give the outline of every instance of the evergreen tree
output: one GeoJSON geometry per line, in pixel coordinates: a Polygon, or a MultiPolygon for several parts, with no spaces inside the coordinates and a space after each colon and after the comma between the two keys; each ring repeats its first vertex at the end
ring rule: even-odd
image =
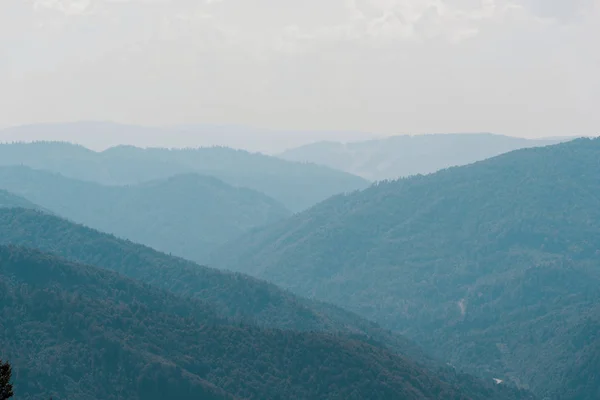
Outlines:
{"type": "Polygon", "coordinates": [[[11,383],[10,383],[12,371],[10,364],[7,362],[3,362],[0,359],[0,400],[7,400],[13,396],[13,388],[11,383]]]}

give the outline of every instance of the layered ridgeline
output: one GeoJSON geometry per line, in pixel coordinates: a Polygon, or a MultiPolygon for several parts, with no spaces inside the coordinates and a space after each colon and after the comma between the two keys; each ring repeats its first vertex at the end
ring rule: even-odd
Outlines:
{"type": "Polygon", "coordinates": [[[414,175],[431,173],[449,167],[463,165],[493,157],[517,149],[555,144],[562,140],[546,139],[533,140],[492,134],[482,133],[480,134],[438,134],[409,136],[405,135],[367,141],[347,143],[331,142],[319,142],[288,150],[279,156],[285,160],[302,162],[310,162],[331,167],[373,180],[395,179],[414,175]]]}
{"type": "Polygon", "coordinates": [[[220,319],[210,307],[200,303],[186,302],[105,270],[74,264],[62,259],[29,249],[0,246],[0,317],[3,333],[0,339],[0,355],[12,361],[15,398],[32,399],[94,399],[139,398],[160,399],[168,397],[181,398],[231,399],[235,398],[193,373],[203,368],[201,360],[189,360],[178,365],[164,355],[175,347],[168,340],[177,337],[180,329],[191,326],[192,318],[218,325],[220,319]]]}
{"type": "Polygon", "coordinates": [[[0,245],[13,245],[34,248],[64,257],[72,261],[98,266],[178,295],[210,302],[220,314],[228,318],[233,318],[267,327],[305,331],[337,331],[364,337],[383,344],[400,352],[423,358],[423,354],[411,342],[380,328],[375,324],[334,306],[297,297],[270,284],[241,274],[234,274],[200,266],[192,262],[165,254],[144,246],[76,224],[61,218],[32,210],[16,209],[0,209],[0,245]]]}
{"type": "Polygon", "coordinates": [[[435,174],[379,184],[359,193],[335,197],[305,212],[277,224],[257,230],[230,244],[213,258],[216,265],[262,277],[300,294],[342,305],[389,328],[401,330],[455,365],[503,380],[513,381],[551,398],[580,400],[597,398],[598,392],[579,387],[580,382],[592,382],[598,368],[597,357],[588,363],[582,362],[597,336],[579,335],[572,341],[571,328],[576,326],[585,332],[588,319],[595,320],[592,308],[600,302],[600,271],[597,266],[600,249],[600,140],[581,139],[559,145],[521,150],[467,166],[448,169],[435,174]]]}
{"type": "Polygon", "coordinates": [[[112,399],[299,399],[433,399],[444,398],[470,399],[457,388],[445,383],[410,361],[361,342],[332,335],[265,330],[241,324],[233,325],[220,320],[206,305],[182,300],[107,271],[73,263],[30,250],[0,247],[0,291],[3,334],[0,344],[4,357],[10,357],[14,366],[15,388],[18,397],[28,399],[67,398],[112,399]]]}
{"type": "Polygon", "coordinates": [[[19,397],[37,399],[57,398],[202,399],[419,399],[531,399],[527,393],[462,375],[449,368],[432,370],[380,344],[372,337],[369,344],[346,320],[345,332],[324,332],[326,317],[316,313],[308,306],[270,285],[239,275],[232,275],[201,267],[34,211],[14,209],[0,210],[3,241],[54,250],[75,259],[96,260],[98,267],[88,266],[35,250],[0,245],[0,312],[3,334],[0,338],[0,355],[10,359],[15,369],[15,389],[19,397]],[[269,330],[268,325],[300,326],[323,332],[269,330]],[[262,324],[249,326],[247,316],[252,316],[262,324]],[[138,277],[139,281],[115,273],[119,269],[125,274],[138,277]],[[238,316],[234,322],[227,317],[238,316]]]}
{"type": "Polygon", "coordinates": [[[25,198],[21,197],[0,188],[0,208],[13,208],[15,207],[20,208],[35,209],[39,209],[39,207],[25,198]]]}
{"type": "MultiPolygon", "coordinates": [[[[0,142],[31,142],[48,140],[78,143],[91,148],[106,148],[119,144],[135,144],[140,147],[199,147],[224,146],[269,154],[278,153],[287,149],[320,140],[365,140],[378,136],[370,133],[334,131],[291,131],[273,130],[236,125],[195,124],[189,125],[177,125],[156,127],[125,124],[106,121],[79,121],[71,122],[22,125],[0,128],[0,142]]],[[[128,16],[127,25],[132,24],[128,16]]]]}
{"type": "Polygon", "coordinates": [[[155,148],[143,149],[130,146],[120,146],[101,152],[95,152],[86,148],[66,143],[39,142],[27,144],[21,143],[0,145],[0,165],[22,165],[56,172],[71,178],[112,185],[136,184],[142,182],[166,178],[177,174],[194,173],[215,177],[233,186],[246,187],[264,193],[280,202],[293,211],[298,211],[309,207],[333,195],[367,187],[368,181],[353,175],[318,165],[292,162],[260,154],[220,147],[208,148],[172,150],[155,148]]]}
{"type": "Polygon", "coordinates": [[[209,252],[217,246],[237,237],[251,228],[275,222],[288,216],[289,212],[279,203],[263,194],[249,189],[232,187],[214,178],[191,174],[179,175],[161,180],[129,186],[106,186],[90,182],[76,180],[45,171],[16,166],[12,167],[0,167],[0,186],[58,214],[80,223],[196,261],[205,261],[209,252]]]}

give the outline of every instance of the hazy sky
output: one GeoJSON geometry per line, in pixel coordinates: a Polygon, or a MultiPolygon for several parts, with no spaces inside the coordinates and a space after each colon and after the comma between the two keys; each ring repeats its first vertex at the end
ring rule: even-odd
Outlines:
{"type": "Polygon", "coordinates": [[[600,101],[600,0],[0,0],[0,125],[73,120],[110,120],[136,124],[229,123],[288,129],[345,130],[394,133],[486,131],[531,137],[599,133],[600,115],[596,109],[600,101]]]}

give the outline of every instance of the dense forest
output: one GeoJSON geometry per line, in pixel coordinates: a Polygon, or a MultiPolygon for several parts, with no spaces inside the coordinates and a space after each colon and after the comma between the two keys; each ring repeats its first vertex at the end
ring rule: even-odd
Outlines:
{"type": "Polygon", "coordinates": [[[178,175],[162,180],[127,186],[106,186],[90,182],[71,179],[55,173],[18,166],[0,167],[0,187],[23,196],[34,203],[72,220],[173,254],[200,262],[205,261],[211,250],[253,228],[281,220],[290,214],[284,206],[263,194],[249,189],[232,187],[215,178],[193,174],[178,175]]]}
{"type": "Polygon", "coordinates": [[[485,159],[518,149],[555,144],[562,140],[555,139],[539,139],[535,140],[485,133],[476,134],[451,134],[401,135],[359,142],[346,143],[332,142],[318,142],[291,149],[280,154],[280,158],[300,162],[311,162],[351,173],[373,181],[378,181],[434,172],[449,167],[464,165],[485,159]]]}
{"type": "Polygon", "coordinates": [[[485,385],[475,380],[463,380],[460,385],[453,384],[441,373],[437,375],[414,362],[380,347],[337,334],[284,331],[260,328],[240,322],[230,322],[222,318],[210,304],[176,296],[103,269],[75,263],[31,249],[0,246],[0,312],[3,334],[2,355],[14,364],[14,390],[27,399],[67,398],[190,399],[365,399],[522,399],[531,398],[526,393],[490,383],[485,385]]]}
{"type": "Polygon", "coordinates": [[[293,216],[281,203],[260,192],[197,173],[207,164],[228,165],[229,149],[207,149],[225,160],[213,160],[201,150],[114,148],[101,153],[62,143],[2,145],[1,150],[23,160],[39,151],[38,161],[0,168],[0,355],[12,363],[15,398],[49,399],[187,398],[226,399],[507,399],[596,400],[600,393],[597,372],[600,368],[600,273],[596,267],[600,243],[600,140],[582,139],[554,146],[521,150],[467,166],[447,169],[434,174],[378,183],[362,191],[339,194],[293,216]],[[101,158],[111,156],[138,165],[145,178],[137,182],[92,182],[112,169],[101,158]],[[76,167],[90,175],[80,180],[56,172],[76,167]],[[213,269],[189,260],[208,260],[213,269]],[[159,180],[145,180],[154,169],[159,180]],[[74,150],[71,158],[65,156],[65,148],[74,150]]]}
{"type": "Polygon", "coordinates": [[[7,400],[13,397],[14,393],[13,391],[12,378],[12,367],[9,362],[3,362],[0,358],[0,400],[7,400]]]}
{"type": "Polygon", "coordinates": [[[0,165],[8,166],[19,165],[59,173],[67,177],[110,185],[126,185],[167,178],[176,175],[192,173],[214,177],[234,186],[245,187],[261,192],[283,204],[287,208],[294,212],[305,209],[333,195],[365,188],[370,184],[366,180],[350,174],[314,164],[292,162],[261,154],[219,147],[191,149],[163,149],[157,148],[143,149],[130,146],[120,146],[100,152],[95,152],[83,147],[67,143],[46,142],[28,143],[0,144],[0,165]]]}
{"type": "Polygon", "coordinates": [[[594,335],[579,335],[579,341],[572,341],[572,326],[589,332],[588,316],[600,301],[600,273],[596,267],[600,247],[600,140],[580,139],[572,142],[547,147],[521,150],[467,166],[447,169],[434,174],[381,183],[359,193],[337,196],[287,220],[252,232],[231,243],[213,257],[214,264],[262,277],[300,294],[341,305],[393,329],[403,332],[448,362],[484,376],[493,377],[531,388],[539,395],[564,400],[594,399],[598,392],[589,390],[597,376],[590,364],[598,361],[593,351],[597,346],[594,335]],[[577,375],[579,379],[571,380],[564,377],[577,375]]]}
{"type": "Polygon", "coordinates": [[[33,203],[26,199],[20,196],[14,194],[0,188],[0,208],[4,208],[8,207],[9,208],[16,207],[34,209],[39,209],[39,207],[33,203]]]}
{"type": "Polygon", "coordinates": [[[426,357],[413,343],[349,312],[330,305],[297,297],[271,284],[241,274],[225,272],[201,266],[189,261],[162,253],[141,245],[128,241],[40,212],[24,209],[0,209],[0,244],[30,247],[53,253],[74,261],[105,268],[175,294],[210,302],[226,317],[245,320],[266,327],[307,331],[337,331],[364,337],[380,343],[400,352],[417,356],[421,359],[426,357]]]}
{"type": "Polygon", "coordinates": [[[600,112],[600,54],[593,39],[600,36],[600,0],[0,0],[0,400],[600,400],[600,112]]]}

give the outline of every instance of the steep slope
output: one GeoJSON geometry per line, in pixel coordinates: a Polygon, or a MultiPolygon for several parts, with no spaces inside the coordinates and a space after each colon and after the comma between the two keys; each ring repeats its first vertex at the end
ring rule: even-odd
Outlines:
{"type": "Polygon", "coordinates": [[[3,356],[11,359],[15,369],[15,391],[25,399],[45,399],[51,395],[58,399],[74,398],[89,399],[233,399],[226,391],[242,399],[405,399],[508,399],[527,398],[516,392],[476,388],[483,391],[475,397],[445,382],[411,361],[358,341],[333,335],[265,330],[241,324],[229,324],[219,319],[204,305],[161,292],[101,269],[73,263],[35,251],[13,247],[0,247],[0,312],[3,334],[0,340],[3,356]]]}
{"type": "Polygon", "coordinates": [[[23,165],[59,173],[67,177],[110,185],[136,184],[147,181],[167,178],[177,174],[195,173],[215,177],[231,185],[248,188],[264,193],[280,202],[293,211],[298,211],[309,207],[333,195],[368,187],[368,181],[353,175],[318,165],[291,162],[260,154],[220,147],[208,148],[173,150],[156,148],[144,149],[128,146],[119,146],[99,153],[67,143],[39,142],[30,144],[18,143],[0,145],[0,165],[8,166],[23,165]]]}
{"type": "Polygon", "coordinates": [[[585,316],[580,324],[570,329],[569,336],[565,336],[565,345],[576,349],[578,357],[569,364],[569,368],[565,371],[555,385],[559,394],[557,398],[571,398],[581,400],[593,400],[599,398],[600,394],[600,381],[597,376],[600,369],[600,309],[596,309],[585,316]],[[589,372],[594,370],[594,374],[589,372]]]}
{"type": "Polygon", "coordinates": [[[168,252],[196,261],[205,261],[209,252],[217,246],[235,238],[251,228],[278,221],[289,215],[288,211],[274,200],[260,193],[248,189],[232,187],[214,178],[191,174],[179,175],[160,181],[154,181],[138,185],[125,187],[107,186],[66,178],[61,175],[20,167],[0,167],[0,188],[5,188],[72,220],[168,252]]]}
{"type": "Polygon", "coordinates": [[[15,195],[5,190],[0,189],[0,208],[14,207],[34,209],[39,209],[39,207],[34,204],[26,199],[20,196],[15,195]]]}
{"type": "Polygon", "coordinates": [[[230,318],[239,318],[266,327],[307,331],[337,331],[381,343],[397,351],[425,361],[427,357],[411,342],[353,314],[330,305],[299,298],[270,284],[244,275],[227,273],[198,265],[186,260],[166,255],[149,248],[96,231],[44,213],[23,209],[0,209],[0,243],[30,247],[60,255],[74,261],[95,265],[124,275],[178,295],[210,302],[223,315],[230,318]]]}
{"type": "Polygon", "coordinates": [[[164,355],[174,347],[162,342],[159,335],[166,335],[166,327],[186,326],[186,320],[195,319],[212,324],[223,322],[210,307],[196,302],[184,301],[104,270],[70,263],[61,259],[28,249],[0,246],[0,317],[3,334],[0,339],[0,353],[13,361],[16,398],[47,399],[51,396],[57,399],[75,398],[88,399],[102,398],[161,399],[168,393],[181,399],[234,399],[195,374],[193,361],[176,365],[164,355]],[[161,331],[146,331],[145,324],[150,324],[161,331]],[[134,333],[135,338],[126,338],[134,333]]]}
{"type": "Polygon", "coordinates": [[[463,165],[482,160],[518,149],[555,144],[567,140],[551,139],[532,140],[507,136],[481,133],[482,134],[440,134],[405,136],[394,136],[387,138],[352,143],[320,142],[289,150],[279,155],[283,159],[300,162],[310,162],[348,172],[372,180],[395,179],[414,175],[431,173],[449,167],[463,165]]]}
{"type": "MultiPolygon", "coordinates": [[[[214,264],[265,278],[299,294],[342,305],[388,327],[402,331],[453,364],[479,373],[531,387],[541,395],[556,396],[552,388],[571,362],[582,356],[585,342],[578,347],[567,346],[570,326],[581,323],[581,319],[600,299],[600,272],[596,267],[600,246],[600,140],[582,139],[560,145],[521,150],[468,166],[448,169],[435,174],[379,184],[359,193],[336,197],[290,219],[249,233],[214,256],[214,264]]],[[[589,377],[596,372],[587,369],[589,377]]]]}

